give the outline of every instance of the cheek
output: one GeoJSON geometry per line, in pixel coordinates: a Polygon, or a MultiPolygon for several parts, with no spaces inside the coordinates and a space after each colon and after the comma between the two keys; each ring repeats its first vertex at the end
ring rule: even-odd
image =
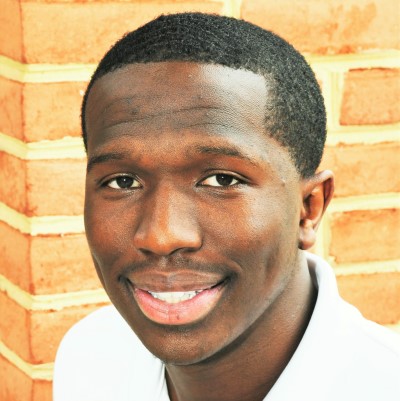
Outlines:
{"type": "Polygon", "coordinates": [[[129,230],[128,221],[120,211],[114,207],[110,207],[88,200],[87,203],[91,207],[85,207],[85,213],[84,217],[86,234],[90,250],[97,265],[101,268],[104,266],[112,266],[128,246],[127,230],[129,230]]]}

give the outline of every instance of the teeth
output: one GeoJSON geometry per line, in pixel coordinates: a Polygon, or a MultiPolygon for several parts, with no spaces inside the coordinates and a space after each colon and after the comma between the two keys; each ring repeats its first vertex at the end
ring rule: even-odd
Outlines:
{"type": "Polygon", "coordinates": [[[185,301],[191,299],[204,290],[197,290],[199,291],[177,292],[153,292],[147,291],[155,298],[161,300],[165,302],[173,304],[185,301]]]}

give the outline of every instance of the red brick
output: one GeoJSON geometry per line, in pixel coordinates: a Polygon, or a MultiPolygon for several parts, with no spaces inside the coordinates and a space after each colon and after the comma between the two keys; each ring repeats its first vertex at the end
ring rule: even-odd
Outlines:
{"type": "Polygon", "coordinates": [[[52,383],[51,381],[39,380],[34,380],[33,385],[33,390],[32,401],[51,401],[53,400],[52,393],[52,383]]]}
{"type": "Polygon", "coordinates": [[[23,92],[24,102],[23,106],[24,120],[24,138],[27,142],[59,139],[68,136],[81,136],[80,119],[80,108],[83,95],[87,84],[83,82],[62,82],[60,83],[36,84],[25,84],[23,92]]]}
{"type": "Polygon", "coordinates": [[[0,182],[7,184],[0,186],[0,201],[21,213],[30,216],[57,215],[79,215],[83,214],[85,172],[86,168],[86,161],[82,159],[29,160],[25,161],[0,151],[0,182]]]}
{"type": "Polygon", "coordinates": [[[7,296],[4,292],[0,292],[0,338],[2,342],[19,356],[26,361],[31,360],[30,343],[29,334],[30,336],[30,323],[29,312],[7,296]]]}
{"type": "Polygon", "coordinates": [[[0,54],[7,56],[15,60],[22,60],[23,56],[23,32],[21,18],[21,7],[18,1],[12,0],[1,0],[0,25],[0,54]]]}
{"type": "Polygon", "coordinates": [[[370,70],[352,70],[346,74],[344,88],[341,110],[340,123],[344,125],[390,124],[395,123],[400,121],[400,69],[372,69],[370,70]]]}
{"type": "Polygon", "coordinates": [[[356,306],[363,314],[367,318],[382,324],[393,324],[400,321],[400,273],[381,273],[377,274],[339,276],[338,279],[339,290],[344,299],[356,306]]]}
{"type": "Polygon", "coordinates": [[[90,290],[102,288],[93,265],[84,234],[57,236],[31,236],[24,234],[0,221],[0,252],[1,256],[0,273],[13,283],[28,293],[40,295],[90,290]]]}
{"type": "Polygon", "coordinates": [[[0,152],[0,201],[17,210],[23,213],[26,211],[27,207],[26,178],[26,162],[4,152],[0,152]]]}
{"type": "Polygon", "coordinates": [[[31,284],[32,292],[36,294],[59,293],[89,290],[101,288],[101,284],[97,276],[88,248],[85,236],[81,235],[73,235],[44,237],[42,236],[32,238],[31,246],[32,279],[31,284]]]}
{"type": "Polygon", "coordinates": [[[337,263],[341,263],[385,260],[400,259],[400,249],[399,245],[400,241],[400,209],[383,209],[381,210],[365,210],[335,213],[331,217],[331,238],[330,253],[335,259],[337,263]]]}
{"type": "Polygon", "coordinates": [[[19,231],[0,221],[0,252],[1,258],[0,269],[0,273],[13,283],[17,285],[29,293],[31,286],[30,250],[30,243],[29,236],[23,234],[19,231]]]}
{"type": "MultiPolygon", "coordinates": [[[[0,355],[0,401],[32,401],[33,384],[33,380],[20,370],[14,365],[0,355]]],[[[44,398],[50,401],[48,398],[44,398]]]]}
{"type": "Polygon", "coordinates": [[[340,144],[335,147],[327,147],[320,168],[333,170],[335,177],[335,196],[339,197],[400,191],[400,174],[393,174],[393,171],[400,171],[400,144],[396,143],[382,143],[371,145],[350,145],[340,144]]]}
{"type": "Polygon", "coordinates": [[[318,54],[349,53],[359,52],[371,49],[400,49],[399,21],[399,6],[397,0],[384,0],[380,1],[362,0],[327,0],[323,1],[307,0],[300,1],[286,0],[277,1],[273,0],[243,0],[242,11],[242,18],[250,21],[277,33],[286,39],[302,52],[318,54]]]}
{"type": "Polygon", "coordinates": [[[10,362],[0,355],[0,401],[52,401],[52,381],[34,380],[29,377],[10,362]]]}
{"type": "Polygon", "coordinates": [[[0,337],[7,347],[25,361],[32,364],[37,364],[48,363],[54,361],[56,352],[61,340],[70,327],[75,323],[104,304],[92,305],[84,305],[66,308],[58,311],[28,311],[8,297],[2,292],[0,292],[0,310],[2,318],[0,320],[0,337]]]}
{"type": "Polygon", "coordinates": [[[23,131],[22,100],[23,84],[13,81],[12,81],[0,76],[0,132],[22,140],[24,136],[23,131]]]}
{"type": "Polygon", "coordinates": [[[80,108],[83,94],[87,84],[82,82],[38,83],[20,83],[0,77],[0,132],[27,142],[60,139],[67,136],[77,137],[81,136],[80,119],[80,108]]]}
{"type": "Polygon", "coordinates": [[[211,0],[207,1],[176,2],[175,1],[159,1],[113,2],[109,3],[97,2],[87,2],[76,4],[68,2],[47,4],[47,3],[30,2],[22,3],[22,15],[24,30],[25,61],[29,63],[61,63],[76,62],[93,63],[98,62],[111,45],[125,33],[134,29],[162,13],[167,13],[183,11],[204,11],[217,13],[221,11],[223,3],[211,0]]]}
{"type": "Polygon", "coordinates": [[[32,351],[32,363],[42,363],[54,361],[57,349],[63,337],[70,327],[87,315],[105,304],[97,305],[85,305],[74,307],[66,308],[60,311],[39,311],[31,312],[31,321],[30,319],[31,329],[30,336],[32,351]]]}
{"type": "Polygon", "coordinates": [[[36,160],[27,162],[27,188],[29,188],[28,197],[28,208],[26,214],[39,216],[42,215],[80,215],[83,213],[85,177],[86,169],[86,161],[75,159],[62,159],[58,160],[36,160]]]}

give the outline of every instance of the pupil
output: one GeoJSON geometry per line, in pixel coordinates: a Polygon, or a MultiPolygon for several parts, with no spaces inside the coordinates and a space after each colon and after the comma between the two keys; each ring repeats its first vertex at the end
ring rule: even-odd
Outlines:
{"type": "Polygon", "coordinates": [[[219,185],[224,186],[228,186],[232,183],[233,179],[233,177],[228,175],[221,174],[217,174],[216,177],[216,181],[217,181],[219,185]]]}
{"type": "Polygon", "coordinates": [[[120,188],[129,188],[132,186],[133,182],[133,178],[131,177],[124,176],[122,177],[118,177],[116,180],[117,183],[120,188]]]}

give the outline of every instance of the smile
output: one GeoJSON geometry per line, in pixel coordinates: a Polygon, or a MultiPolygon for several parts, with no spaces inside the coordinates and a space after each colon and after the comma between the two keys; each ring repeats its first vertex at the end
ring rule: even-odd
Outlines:
{"type": "Polygon", "coordinates": [[[188,300],[192,299],[194,297],[198,294],[204,290],[198,290],[198,291],[176,292],[154,292],[148,291],[153,297],[160,300],[170,304],[174,304],[188,300]]]}
{"type": "Polygon", "coordinates": [[[187,291],[155,291],[145,290],[132,286],[131,287],[133,295],[142,313],[149,319],[158,324],[171,325],[181,325],[193,323],[203,318],[211,312],[217,304],[221,297],[225,286],[225,280],[209,288],[187,291]]]}

